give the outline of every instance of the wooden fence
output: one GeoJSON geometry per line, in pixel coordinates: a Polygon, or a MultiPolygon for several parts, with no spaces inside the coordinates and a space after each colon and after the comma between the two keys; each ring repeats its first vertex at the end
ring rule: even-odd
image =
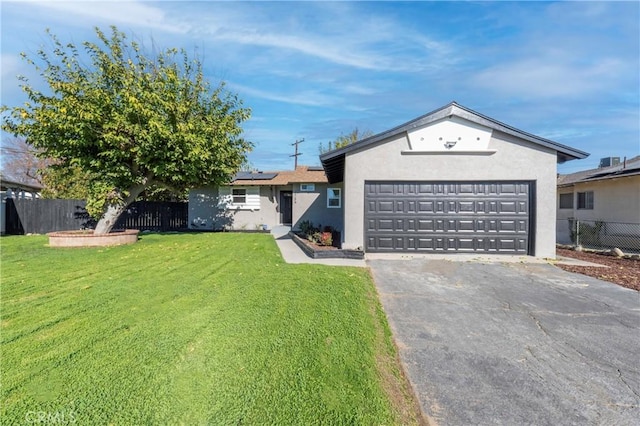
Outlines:
{"type": "MultiPolygon", "coordinates": [[[[85,210],[86,201],[82,200],[34,199],[15,199],[7,198],[5,216],[6,220],[5,229],[6,234],[18,235],[31,233],[42,234],[54,231],[65,230],[94,229],[96,223],[85,210]]],[[[164,232],[171,231],[180,231],[188,229],[188,203],[178,202],[148,202],[140,201],[132,204],[128,207],[118,220],[113,229],[134,229],[164,232]]]]}

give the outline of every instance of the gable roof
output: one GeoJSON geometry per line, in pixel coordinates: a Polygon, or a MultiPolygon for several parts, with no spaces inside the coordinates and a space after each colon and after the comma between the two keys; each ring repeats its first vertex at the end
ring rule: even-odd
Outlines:
{"type": "Polygon", "coordinates": [[[330,183],[343,181],[345,155],[356,150],[361,150],[403,133],[419,128],[436,121],[447,117],[456,116],[483,126],[517,137],[544,147],[551,148],[557,152],[558,164],[569,160],[585,158],[590,154],[523,131],[476,112],[459,104],[454,101],[434,111],[386,131],[361,140],[345,147],[322,154],[320,158],[330,183]]]}
{"type": "Polygon", "coordinates": [[[264,172],[240,172],[235,176],[230,185],[237,186],[255,186],[288,185],[294,183],[327,183],[328,181],[323,168],[310,166],[298,166],[295,170],[264,172]]]}
{"type": "Polygon", "coordinates": [[[610,179],[618,178],[622,177],[640,175],[640,156],[636,156],[619,164],[613,166],[591,169],[558,176],[557,184],[562,187],[566,186],[570,186],[576,183],[610,179]]]}

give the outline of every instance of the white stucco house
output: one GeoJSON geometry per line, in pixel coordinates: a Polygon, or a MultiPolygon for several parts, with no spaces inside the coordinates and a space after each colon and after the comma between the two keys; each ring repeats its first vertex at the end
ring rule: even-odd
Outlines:
{"type": "Polygon", "coordinates": [[[556,231],[556,185],[557,163],[588,157],[587,153],[517,129],[453,102],[432,112],[389,130],[320,156],[329,184],[343,187],[342,228],[342,246],[349,249],[360,248],[366,252],[481,253],[521,254],[542,257],[555,257],[556,231]]]}
{"type": "Polygon", "coordinates": [[[279,225],[290,225],[294,229],[298,228],[301,222],[309,220],[315,225],[330,226],[335,228],[342,223],[342,185],[329,185],[323,167],[298,166],[295,170],[287,170],[267,172],[239,172],[228,185],[203,187],[190,190],[189,197],[189,225],[191,229],[205,230],[238,229],[242,230],[269,229],[279,225]]]}
{"type": "Polygon", "coordinates": [[[555,257],[556,229],[556,185],[557,163],[587,157],[587,153],[517,129],[452,102],[432,112],[389,130],[320,156],[322,167],[315,168],[303,167],[293,171],[250,173],[236,176],[230,184],[219,188],[211,187],[195,188],[190,193],[190,226],[194,229],[213,229],[228,228],[255,229],[283,224],[298,228],[301,221],[308,220],[340,231],[342,248],[372,252],[423,253],[484,253],[529,255],[540,257],[555,257]]]}
{"type": "Polygon", "coordinates": [[[599,232],[599,242],[604,246],[613,246],[638,250],[640,246],[640,155],[627,160],[615,156],[602,159],[598,168],[557,176],[557,193],[558,242],[565,243],[571,242],[569,229],[574,220],[583,221],[591,225],[597,222],[603,223],[599,232]]]}

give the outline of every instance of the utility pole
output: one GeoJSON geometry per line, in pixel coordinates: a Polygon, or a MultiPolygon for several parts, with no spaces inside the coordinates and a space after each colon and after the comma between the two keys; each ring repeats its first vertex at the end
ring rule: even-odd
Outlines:
{"type": "Polygon", "coordinates": [[[303,154],[298,152],[298,145],[303,142],[304,142],[304,138],[300,139],[302,140],[297,140],[293,143],[290,145],[295,146],[295,153],[291,155],[290,156],[290,157],[294,157],[294,170],[297,169],[298,161],[298,156],[303,154]]]}

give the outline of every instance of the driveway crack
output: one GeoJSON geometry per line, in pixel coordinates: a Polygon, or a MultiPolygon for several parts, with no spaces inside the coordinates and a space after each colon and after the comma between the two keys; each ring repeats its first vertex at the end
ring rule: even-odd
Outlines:
{"type": "Polygon", "coordinates": [[[532,313],[528,312],[528,314],[530,317],[535,323],[538,328],[548,337],[549,337],[549,334],[546,329],[542,326],[540,322],[532,313]]]}
{"type": "Polygon", "coordinates": [[[618,367],[617,371],[619,380],[635,395],[638,400],[640,400],[640,394],[639,394],[627,383],[623,377],[620,369],[618,367]]]}

